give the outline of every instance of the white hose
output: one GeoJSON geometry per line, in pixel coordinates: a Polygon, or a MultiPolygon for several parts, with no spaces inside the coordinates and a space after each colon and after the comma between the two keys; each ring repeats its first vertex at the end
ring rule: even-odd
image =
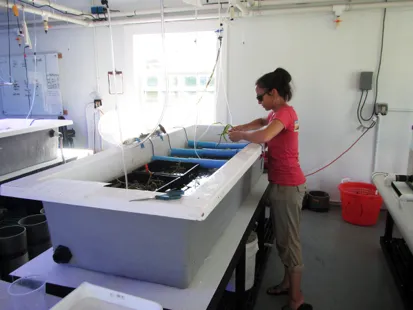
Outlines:
{"type": "Polygon", "coordinates": [[[111,19],[111,13],[109,8],[108,11],[108,17],[110,36],[111,49],[112,67],[114,85],[115,97],[115,108],[117,116],[118,121],[119,133],[119,137],[121,142],[120,144],[122,159],[123,170],[125,178],[125,187],[127,191],[128,189],[128,178],[125,160],[125,156],[123,144],[122,142],[123,140],[121,124],[121,118],[119,110],[118,99],[117,83],[116,72],[115,57],[114,52],[113,33],[111,19]]]}
{"type": "MultiPolygon", "coordinates": [[[[195,121],[194,140],[194,151],[196,155],[199,159],[201,158],[197,152],[196,149],[196,138],[198,122],[199,114],[199,104],[202,99],[203,95],[203,92],[201,95],[201,98],[197,101],[196,106],[196,117],[195,121]]],[[[196,45],[196,54],[199,55],[198,52],[198,31],[196,31],[196,37],[195,41],[196,45]]],[[[197,23],[198,19],[198,12],[199,11],[195,10],[195,24],[197,23]]],[[[199,70],[197,73],[197,79],[198,81],[199,74],[199,70]]]]}
{"type": "MultiPolygon", "coordinates": [[[[229,124],[234,125],[232,124],[233,120],[232,115],[229,104],[226,90],[226,86],[225,79],[223,79],[222,74],[223,70],[222,65],[222,54],[223,56],[222,48],[222,44],[221,45],[220,57],[219,62],[220,66],[219,71],[217,78],[217,91],[216,89],[217,94],[218,94],[221,87],[221,80],[223,80],[223,87],[224,97],[226,104],[229,116],[229,124]]],[[[203,133],[198,139],[201,140],[209,130],[212,125],[213,124],[209,124],[205,131],[203,133]]],[[[215,103],[215,110],[217,110],[218,102],[218,98],[215,103]]],[[[221,21],[220,24],[221,26],[221,21]]]]}
{"type": "MultiPolygon", "coordinates": [[[[37,38],[36,15],[33,16],[34,20],[34,30],[35,34],[34,47],[34,83],[33,90],[32,101],[30,106],[29,111],[26,117],[26,119],[28,119],[32,112],[34,105],[36,96],[37,82],[37,38]]],[[[29,81],[27,81],[27,85],[29,85],[29,81]]],[[[26,57],[26,56],[27,55],[23,56],[26,57]]],[[[25,69],[28,70],[28,68],[25,69]]]]}
{"type": "Polygon", "coordinates": [[[156,132],[163,119],[166,109],[168,103],[169,95],[169,87],[168,70],[168,66],[166,49],[165,28],[164,5],[164,1],[160,0],[161,22],[161,28],[162,44],[164,63],[164,73],[166,89],[165,94],[164,102],[161,114],[156,125],[147,137],[138,142],[134,143],[135,148],[136,147],[144,143],[150,139],[152,135],[156,132]]]}

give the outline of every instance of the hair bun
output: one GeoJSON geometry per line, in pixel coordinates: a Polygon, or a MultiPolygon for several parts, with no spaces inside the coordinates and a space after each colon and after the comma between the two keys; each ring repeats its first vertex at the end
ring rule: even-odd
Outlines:
{"type": "Polygon", "coordinates": [[[290,74],[284,69],[279,67],[273,72],[278,75],[288,84],[292,81],[292,78],[290,74]]]}

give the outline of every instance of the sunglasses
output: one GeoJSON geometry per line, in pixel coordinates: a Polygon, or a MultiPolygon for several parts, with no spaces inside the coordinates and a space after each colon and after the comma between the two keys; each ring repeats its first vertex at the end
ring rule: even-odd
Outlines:
{"type": "Polygon", "coordinates": [[[260,102],[262,102],[265,95],[269,93],[267,92],[264,93],[256,96],[256,99],[260,102]]]}

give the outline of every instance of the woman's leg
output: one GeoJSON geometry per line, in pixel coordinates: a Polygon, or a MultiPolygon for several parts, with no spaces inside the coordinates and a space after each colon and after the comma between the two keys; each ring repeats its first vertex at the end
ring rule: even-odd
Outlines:
{"type": "Polygon", "coordinates": [[[284,288],[289,287],[290,303],[290,307],[295,310],[305,301],[301,292],[301,271],[303,266],[300,239],[300,227],[302,202],[306,189],[305,185],[297,186],[285,186],[273,185],[270,193],[270,197],[273,214],[273,223],[275,227],[275,232],[276,244],[281,260],[285,267],[285,272],[284,279],[279,288],[284,288]]]}

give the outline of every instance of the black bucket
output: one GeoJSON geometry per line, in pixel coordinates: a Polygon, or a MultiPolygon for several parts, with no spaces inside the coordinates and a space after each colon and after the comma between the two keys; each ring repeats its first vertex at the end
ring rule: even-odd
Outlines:
{"type": "Polygon", "coordinates": [[[21,219],[18,223],[26,228],[27,232],[27,241],[29,256],[30,260],[34,258],[50,248],[51,246],[50,236],[47,223],[46,216],[42,214],[35,215],[31,215],[21,219]]]}
{"type": "Polygon", "coordinates": [[[307,199],[306,204],[309,210],[315,211],[318,212],[328,212],[330,208],[330,197],[328,193],[321,191],[310,191],[307,196],[307,199]]]}
{"type": "Polygon", "coordinates": [[[14,226],[7,226],[0,228],[0,273],[2,276],[2,278],[7,280],[8,275],[15,270],[30,260],[28,255],[27,248],[26,231],[25,227],[16,225],[14,226]]]}

